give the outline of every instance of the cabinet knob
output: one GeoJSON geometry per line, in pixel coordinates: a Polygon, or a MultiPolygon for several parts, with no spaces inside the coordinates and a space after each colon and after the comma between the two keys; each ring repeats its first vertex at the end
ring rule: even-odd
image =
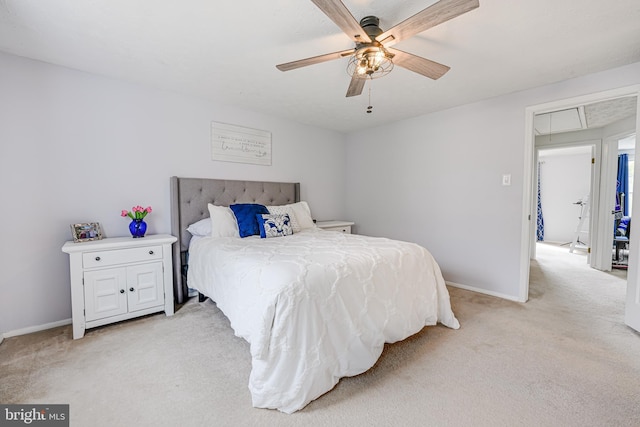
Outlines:
{"type": "Polygon", "coordinates": [[[126,290],[122,289],[121,288],[120,293],[124,293],[125,291],[126,290]]]}
{"type": "Polygon", "coordinates": [[[132,287],[128,290],[132,292],[134,291],[134,288],[132,287]]]}
{"type": "Polygon", "coordinates": [[[100,261],[102,259],[98,256],[96,256],[95,259],[96,261],[100,261]]]}
{"type": "Polygon", "coordinates": [[[154,253],[153,249],[152,251],[151,249],[149,252],[150,255],[153,255],[154,253]]]}

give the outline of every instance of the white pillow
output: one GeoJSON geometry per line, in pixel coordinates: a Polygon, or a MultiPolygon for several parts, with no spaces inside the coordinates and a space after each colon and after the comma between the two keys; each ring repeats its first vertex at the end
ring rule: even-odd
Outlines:
{"type": "Polygon", "coordinates": [[[218,206],[208,203],[208,209],[210,214],[211,230],[211,237],[240,237],[236,218],[232,210],[228,207],[218,206]]]}
{"type": "Polygon", "coordinates": [[[296,216],[301,229],[304,230],[304,229],[315,228],[315,225],[312,218],[309,205],[306,201],[301,201],[291,205],[296,216]]]}
{"type": "Polygon", "coordinates": [[[187,231],[194,236],[210,236],[212,229],[211,219],[208,217],[195,222],[187,227],[187,231]]]}
{"type": "Polygon", "coordinates": [[[267,208],[271,214],[288,214],[290,218],[291,226],[295,234],[296,233],[302,230],[316,227],[311,216],[310,209],[306,201],[302,201],[296,203],[278,206],[267,206],[267,208]]]}

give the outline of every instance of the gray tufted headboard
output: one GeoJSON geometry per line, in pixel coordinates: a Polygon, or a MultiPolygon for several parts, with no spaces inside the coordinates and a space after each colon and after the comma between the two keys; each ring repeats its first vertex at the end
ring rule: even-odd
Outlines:
{"type": "Polygon", "coordinates": [[[171,214],[171,233],[179,239],[173,247],[173,257],[174,295],[176,302],[183,303],[188,295],[185,272],[186,262],[186,254],[191,236],[186,230],[187,226],[209,216],[208,203],[221,206],[228,206],[235,203],[257,203],[265,205],[283,205],[300,201],[300,183],[288,183],[191,178],[171,177],[170,182],[171,214]]]}

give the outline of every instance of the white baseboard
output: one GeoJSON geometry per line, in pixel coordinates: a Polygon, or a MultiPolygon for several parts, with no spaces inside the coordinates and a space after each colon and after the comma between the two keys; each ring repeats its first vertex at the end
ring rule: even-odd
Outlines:
{"type": "Polygon", "coordinates": [[[66,319],[41,325],[37,325],[12,331],[6,332],[0,336],[0,344],[4,338],[9,338],[15,336],[25,335],[31,333],[53,328],[70,324],[72,323],[72,318],[66,319]]]}
{"type": "Polygon", "coordinates": [[[517,302],[527,302],[522,300],[515,296],[504,294],[475,287],[456,283],[454,282],[446,281],[446,284],[450,286],[479,293],[517,302]]]}
{"type": "MultiPolygon", "coordinates": [[[[12,331],[6,332],[0,336],[0,343],[2,343],[3,339],[27,334],[57,327],[67,325],[72,323],[72,318],[40,325],[33,326],[12,331]]],[[[446,281],[446,284],[450,286],[488,295],[500,298],[517,302],[526,302],[521,300],[516,297],[471,286],[459,284],[454,282],[446,281]]]]}

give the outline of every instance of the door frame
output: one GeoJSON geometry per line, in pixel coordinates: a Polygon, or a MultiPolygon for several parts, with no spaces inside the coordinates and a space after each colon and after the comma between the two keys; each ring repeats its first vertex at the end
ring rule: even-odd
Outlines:
{"type": "MultiPolygon", "coordinates": [[[[551,150],[572,147],[589,147],[592,160],[590,169],[589,182],[589,197],[588,201],[589,205],[589,244],[587,252],[587,261],[592,267],[600,269],[597,263],[599,251],[602,249],[602,243],[599,239],[599,234],[598,229],[601,224],[599,218],[599,210],[601,189],[600,188],[600,168],[595,166],[600,165],[602,161],[601,150],[602,142],[600,139],[596,139],[584,137],[574,140],[570,139],[566,141],[555,143],[545,141],[535,144],[535,158],[534,165],[538,164],[540,150],[551,150]]],[[[530,259],[536,258],[536,238],[531,238],[530,259]]],[[[538,169],[536,166],[533,171],[536,184],[538,180],[538,169]]],[[[536,228],[536,222],[532,220],[532,225],[536,228]]]]}
{"type": "MultiPolygon", "coordinates": [[[[614,234],[614,210],[610,207],[615,206],[616,193],[614,184],[617,180],[618,154],[618,142],[624,135],[629,136],[625,133],[610,136],[603,140],[602,148],[606,162],[602,166],[602,175],[603,179],[600,187],[603,198],[608,203],[603,203],[600,209],[601,214],[604,219],[599,230],[599,239],[610,239],[614,234]]],[[[612,264],[611,253],[608,251],[601,251],[598,261],[600,270],[607,271],[612,271],[612,264]]],[[[636,120],[636,132],[638,128],[638,123],[636,120]]]]}
{"type": "MultiPolygon", "coordinates": [[[[523,190],[522,209],[523,213],[521,225],[520,274],[518,300],[523,302],[528,300],[529,294],[529,279],[532,241],[535,231],[535,223],[533,219],[537,216],[533,209],[536,205],[532,197],[536,194],[534,190],[536,183],[534,179],[535,161],[535,136],[533,123],[535,115],[574,107],[578,105],[588,104],[611,99],[636,95],[638,104],[636,123],[636,136],[640,122],[640,85],[633,85],[611,90],[564,99],[526,107],[525,112],[525,130],[524,141],[523,190]]],[[[637,264],[640,259],[636,260],[637,256],[635,248],[638,244],[640,233],[632,233],[630,245],[629,264],[627,281],[637,285],[627,287],[637,289],[634,295],[628,295],[627,306],[633,298],[640,308],[640,288],[637,284],[638,272],[637,264]]],[[[635,200],[633,210],[638,205],[636,212],[640,212],[640,197],[635,200]]],[[[635,177],[640,182],[640,170],[637,170],[635,177]]],[[[635,166],[640,169],[639,162],[635,166]]]]}

